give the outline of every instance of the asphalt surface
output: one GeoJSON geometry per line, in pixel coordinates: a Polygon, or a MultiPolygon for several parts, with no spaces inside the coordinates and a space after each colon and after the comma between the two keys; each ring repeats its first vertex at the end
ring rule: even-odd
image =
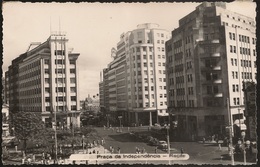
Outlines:
{"type": "MultiPolygon", "coordinates": [[[[171,153],[181,153],[180,149],[183,148],[185,154],[186,152],[191,157],[187,160],[175,161],[171,161],[170,164],[231,164],[231,159],[228,153],[228,147],[223,147],[219,148],[218,144],[204,144],[196,142],[171,142],[171,149],[172,149],[171,153]]],[[[108,150],[112,146],[116,151],[119,146],[121,153],[136,153],[136,146],[140,149],[145,149],[145,152],[150,153],[155,153],[155,146],[151,146],[139,139],[128,133],[134,131],[143,131],[147,130],[146,126],[141,128],[130,128],[128,132],[128,128],[123,128],[122,132],[118,133],[116,130],[100,128],[95,128],[97,132],[105,141],[104,147],[108,150]]],[[[153,161],[145,162],[147,161],[134,162],[128,161],[130,162],[115,162],[115,161],[110,164],[123,164],[121,163],[130,164],[140,163],[143,164],[169,164],[169,161],[153,161]]],[[[240,155],[240,159],[236,158],[235,156],[235,165],[240,164],[244,164],[243,160],[240,155]]],[[[167,151],[157,149],[157,153],[163,154],[167,151]]],[[[247,162],[247,164],[253,164],[257,162],[247,162]]],[[[165,138],[166,141],[166,135],[165,138]]]]}

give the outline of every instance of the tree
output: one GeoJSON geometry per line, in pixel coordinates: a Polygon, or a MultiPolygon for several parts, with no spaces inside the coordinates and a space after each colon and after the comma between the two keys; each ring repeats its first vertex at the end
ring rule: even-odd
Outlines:
{"type": "Polygon", "coordinates": [[[36,135],[41,135],[41,132],[45,129],[43,121],[42,122],[41,117],[39,114],[27,112],[19,112],[13,115],[13,123],[15,134],[15,135],[19,140],[23,140],[24,142],[23,148],[26,153],[26,146],[27,146],[26,142],[27,140],[33,138],[38,136],[36,135]]]}

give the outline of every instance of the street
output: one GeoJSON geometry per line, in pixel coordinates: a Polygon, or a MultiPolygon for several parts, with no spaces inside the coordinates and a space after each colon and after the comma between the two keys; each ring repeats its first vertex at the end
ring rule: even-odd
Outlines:
{"type": "MultiPolygon", "coordinates": [[[[181,153],[180,149],[183,148],[185,154],[186,152],[190,156],[189,160],[179,161],[171,161],[170,164],[231,164],[230,156],[229,158],[228,153],[228,148],[222,146],[221,151],[217,145],[208,144],[204,144],[196,142],[171,142],[171,153],[181,153]]],[[[146,153],[155,153],[155,146],[151,146],[144,142],[135,138],[135,137],[130,135],[126,127],[122,129],[124,130],[120,133],[116,132],[116,130],[108,129],[104,130],[104,128],[95,128],[98,134],[105,139],[105,144],[104,146],[108,151],[110,146],[114,147],[116,153],[117,148],[120,147],[120,153],[135,153],[137,147],[141,149],[145,149],[146,153]]],[[[170,161],[161,161],[139,162],[132,162],[134,161],[124,162],[123,161],[117,162],[114,161],[110,164],[118,164],[123,163],[132,164],[139,163],[143,164],[147,163],[154,164],[168,164],[170,161]]],[[[160,150],[158,149],[157,153],[162,154],[166,153],[166,151],[160,150]]],[[[237,162],[235,158],[235,164],[243,164],[243,161],[238,161],[237,162]]],[[[130,130],[137,130],[137,128],[131,128],[130,130]]],[[[252,164],[251,162],[247,164],[252,164]]]]}

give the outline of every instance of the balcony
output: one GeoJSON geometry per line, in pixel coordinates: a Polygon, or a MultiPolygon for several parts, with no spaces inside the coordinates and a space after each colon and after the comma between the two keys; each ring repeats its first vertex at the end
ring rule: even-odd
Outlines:
{"type": "Polygon", "coordinates": [[[215,96],[213,97],[223,97],[223,93],[217,93],[213,95],[215,96]]]}
{"type": "Polygon", "coordinates": [[[221,84],[222,83],[222,79],[217,79],[212,81],[214,82],[212,83],[217,84],[221,84]]]}
{"type": "Polygon", "coordinates": [[[201,67],[201,71],[203,72],[210,71],[218,71],[222,69],[220,65],[215,65],[217,66],[205,67],[206,66],[201,67]]]}
{"type": "Polygon", "coordinates": [[[206,52],[200,54],[200,58],[207,58],[212,57],[217,58],[221,56],[222,55],[218,52],[210,53],[204,53],[206,52]]]}

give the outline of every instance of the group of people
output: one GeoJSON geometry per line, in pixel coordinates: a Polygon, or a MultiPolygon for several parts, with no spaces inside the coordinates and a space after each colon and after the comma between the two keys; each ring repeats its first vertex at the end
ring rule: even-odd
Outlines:
{"type": "Polygon", "coordinates": [[[137,147],[136,148],[136,154],[145,154],[146,152],[145,148],[144,147],[141,149],[137,147]]]}
{"type": "Polygon", "coordinates": [[[117,153],[120,154],[121,150],[121,149],[122,148],[118,147],[116,152],[115,151],[114,147],[110,146],[109,149],[110,153],[112,153],[113,155],[113,153],[117,153]]]}

